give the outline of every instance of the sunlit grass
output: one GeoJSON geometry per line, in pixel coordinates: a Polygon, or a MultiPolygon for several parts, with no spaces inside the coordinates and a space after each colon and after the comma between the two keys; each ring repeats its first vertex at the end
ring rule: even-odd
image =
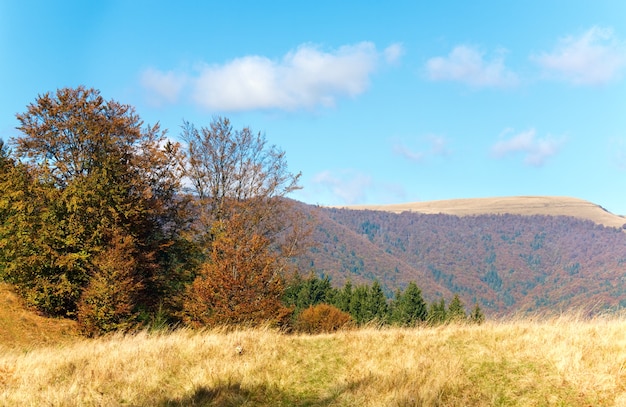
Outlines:
{"type": "Polygon", "coordinates": [[[62,343],[72,341],[78,334],[78,327],[74,321],[45,318],[25,309],[20,298],[13,292],[8,284],[0,283],[0,353],[4,347],[23,350],[38,346],[62,343]]]}
{"type": "Polygon", "coordinates": [[[78,339],[72,343],[34,348],[27,352],[16,349],[5,350],[0,357],[0,405],[106,405],[161,406],[204,405],[227,406],[469,406],[620,406],[626,403],[626,319],[614,317],[589,320],[573,317],[560,317],[540,321],[520,320],[472,325],[455,325],[409,329],[390,328],[386,329],[369,328],[317,336],[289,335],[266,329],[228,331],[220,330],[198,332],[182,330],[152,334],[117,335],[93,340],[78,339]]]}

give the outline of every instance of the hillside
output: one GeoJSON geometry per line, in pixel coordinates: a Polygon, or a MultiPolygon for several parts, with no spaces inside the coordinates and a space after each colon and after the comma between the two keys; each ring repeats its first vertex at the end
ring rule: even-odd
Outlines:
{"type": "MultiPolygon", "coordinates": [[[[428,300],[432,301],[442,296],[448,300],[454,293],[459,293],[468,308],[477,302],[489,316],[523,312],[542,312],[584,307],[593,313],[609,308],[626,307],[626,233],[620,228],[605,226],[580,215],[585,212],[580,208],[577,216],[554,216],[557,200],[546,199],[551,214],[533,214],[527,207],[525,214],[498,213],[453,215],[386,211],[365,209],[359,210],[312,207],[307,208],[317,217],[318,223],[314,238],[318,245],[299,259],[300,268],[330,276],[335,284],[341,286],[348,280],[357,283],[379,280],[388,295],[412,281],[416,282],[428,300]]],[[[592,211],[598,206],[579,205],[592,211]]],[[[575,206],[565,205],[570,210],[575,206]]]]}
{"type": "Polygon", "coordinates": [[[495,214],[540,215],[563,216],[570,216],[582,219],[590,220],[598,224],[610,227],[621,227],[626,225],[626,217],[613,214],[596,204],[582,199],[567,197],[533,196],[519,196],[517,197],[502,197],[444,200],[382,205],[360,205],[346,206],[345,209],[373,210],[399,213],[407,211],[428,214],[445,214],[463,216],[495,214]]]}

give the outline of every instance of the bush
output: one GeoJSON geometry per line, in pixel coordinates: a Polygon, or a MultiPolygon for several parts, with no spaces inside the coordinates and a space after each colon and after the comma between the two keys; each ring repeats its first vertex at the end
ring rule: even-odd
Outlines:
{"type": "Polygon", "coordinates": [[[303,332],[312,333],[325,333],[334,332],[338,330],[352,326],[354,322],[350,314],[346,313],[331,305],[322,303],[308,308],[299,315],[296,321],[296,329],[303,332]]]}

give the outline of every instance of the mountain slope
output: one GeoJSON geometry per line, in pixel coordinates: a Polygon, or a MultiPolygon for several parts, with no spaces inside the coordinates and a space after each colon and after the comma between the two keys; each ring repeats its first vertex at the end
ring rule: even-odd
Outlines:
{"type": "Polygon", "coordinates": [[[344,207],[348,209],[375,210],[399,213],[406,211],[430,214],[447,214],[461,216],[489,214],[545,215],[558,216],[570,216],[582,219],[586,219],[605,226],[614,227],[621,227],[626,224],[626,218],[610,213],[600,206],[591,202],[576,198],[566,197],[531,196],[480,198],[445,200],[383,205],[357,205],[344,207]]]}
{"type": "MultiPolygon", "coordinates": [[[[594,311],[626,305],[626,234],[622,229],[604,226],[590,220],[569,216],[503,214],[457,215],[346,209],[309,207],[309,211],[316,214],[318,225],[314,238],[318,245],[299,259],[300,266],[328,276],[339,286],[349,280],[355,283],[379,281],[388,294],[412,281],[418,284],[429,302],[442,295],[448,300],[453,293],[459,293],[468,308],[477,302],[490,316],[529,311],[535,312],[576,307],[592,307],[594,311]]],[[[553,210],[557,207],[553,202],[549,207],[553,210]]]]}

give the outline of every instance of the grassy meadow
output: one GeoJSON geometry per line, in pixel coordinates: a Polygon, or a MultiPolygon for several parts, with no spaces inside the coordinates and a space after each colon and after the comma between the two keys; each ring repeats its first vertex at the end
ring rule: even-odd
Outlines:
{"type": "Polygon", "coordinates": [[[287,335],[270,329],[193,331],[184,329],[174,331],[111,336],[95,339],[74,337],[72,341],[61,338],[58,343],[37,343],[18,346],[0,345],[0,406],[205,406],[586,406],[626,406],[626,318],[611,317],[589,320],[573,317],[559,317],[550,319],[490,322],[480,325],[453,325],[407,329],[374,327],[323,335],[287,335]]]}

